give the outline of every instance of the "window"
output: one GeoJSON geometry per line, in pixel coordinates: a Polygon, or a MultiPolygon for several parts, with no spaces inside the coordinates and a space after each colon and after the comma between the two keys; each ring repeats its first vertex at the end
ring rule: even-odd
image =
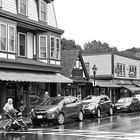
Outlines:
{"type": "Polygon", "coordinates": [[[60,39],[56,39],[56,59],[60,59],[60,39]]]}
{"type": "Polygon", "coordinates": [[[129,68],[129,77],[133,77],[136,78],[137,74],[137,70],[136,66],[130,65],[129,68]]]}
{"type": "Polygon", "coordinates": [[[42,58],[47,58],[47,37],[46,36],[42,36],[42,34],[39,38],[39,43],[40,41],[39,48],[39,57],[42,58]]]}
{"type": "Polygon", "coordinates": [[[46,21],[46,14],[47,16],[46,11],[46,3],[42,0],[41,3],[41,9],[40,13],[41,19],[39,20],[43,21],[46,21]]]}
{"type": "Polygon", "coordinates": [[[15,52],[15,27],[14,26],[10,26],[9,24],[8,29],[8,51],[11,52],[15,52]]]}
{"type": "Polygon", "coordinates": [[[89,62],[85,62],[85,66],[88,73],[89,75],[90,73],[90,66],[89,62]]]}
{"type": "Polygon", "coordinates": [[[22,33],[19,33],[18,40],[19,56],[25,57],[26,55],[26,34],[22,33]]]}
{"type": "Polygon", "coordinates": [[[51,37],[51,48],[50,52],[51,50],[50,54],[50,58],[55,58],[55,38],[51,37]]]}
{"type": "Polygon", "coordinates": [[[59,38],[51,37],[50,38],[50,57],[51,59],[55,59],[60,60],[60,39],[59,38]]]}
{"type": "Polygon", "coordinates": [[[0,32],[1,30],[0,37],[0,50],[5,51],[7,50],[7,28],[6,24],[1,23],[0,26],[0,32]]]}
{"type": "Polygon", "coordinates": [[[19,0],[19,13],[25,15],[27,15],[27,0],[19,0]]]}
{"type": "Polygon", "coordinates": [[[125,65],[123,64],[117,63],[117,69],[120,71],[117,72],[117,76],[120,77],[125,77],[125,65]]]}

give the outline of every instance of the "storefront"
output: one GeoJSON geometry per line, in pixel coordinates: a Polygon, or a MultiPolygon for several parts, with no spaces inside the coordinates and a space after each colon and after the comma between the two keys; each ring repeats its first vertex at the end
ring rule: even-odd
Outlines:
{"type": "Polygon", "coordinates": [[[14,101],[14,106],[17,110],[21,104],[22,105],[26,108],[25,109],[24,114],[28,115],[30,109],[33,104],[32,104],[35,99],[33,99],[41,96],[41,95],[45,93],[45,91],[48,91],[49,95],[53,97],[58,95],[58,88],[57,84],[60,83],[72,83],[72,80],[69,79],[65,77],[58,73],[42,72],[33,71],[17,70],[13,70],[1,69],[0,72],[0,82],[1,96],[0,109],[0,113],[3,113],[3,107],[6,102],[8,98],[12,98],[14,101]]]}

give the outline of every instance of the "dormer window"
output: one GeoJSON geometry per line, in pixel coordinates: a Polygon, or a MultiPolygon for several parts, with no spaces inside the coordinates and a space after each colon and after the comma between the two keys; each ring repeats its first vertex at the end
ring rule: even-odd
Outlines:
{"type": "Polygon", "coordinates": [[[46,22],[46,18],[47,14],[46,11],[47,13],[47,7],[46,3],[42,0],[41,0],[41,4],[40,13],[40,20],[44,22],[46,22]]]}
{"type": "Polygon", "coordinates": [[[27,0],[19,0],[19,13],[23,15],[27,15],[27,0]]]}

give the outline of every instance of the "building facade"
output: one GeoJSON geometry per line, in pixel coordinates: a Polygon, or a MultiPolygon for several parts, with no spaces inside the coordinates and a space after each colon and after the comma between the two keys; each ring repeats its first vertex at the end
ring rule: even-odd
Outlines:
{"type": "Polygon", "coordinates": [[[65,77],[60,74],[61,68],[61,47],[60,42],[61,36],[64,31],[58,28],[56,18],[53,0],[0,0],[0,86],[1,92],[0,113],[3,113],[2,109],[8,97],[14,98],[14,107],[17,108],[22,103],[25,107],[25,111],[29,113],[30,104],[35,101],[39,94],[43,94],[47,90],[51,96],[57,96],[57,83],[68,83],[73,81],[65,77]],[[37,96],[31,96],[36,94],[37,96]]]}
{"type": "Polygon", "coordinates": [[[95,64],[97,68],[95,79],[95,84],[96,88],[99,87],[98,89],[98,93],[102,92],[106,93],[107,94],[115,101],[119,98],[125,94],[127,94],[127,96],[132,96],[140,91],[139,85],[140,77],[140,59],[136,57],[131,57],[117,53],[102,53],[98,54],[91,54],[85,55],[84,53],[83,58],[88,72],[90,76],[90,79],[94,79],[93,72],[94,71],[92,69],[95,64]],[[103,90],[103,92],[102,91],[100,90],[103,90]]]}
{"type": "Polygon", "coordinates": [[[67,96],[72,95],[70,96],[75,96],[81,99],[89,95],[91,95],[92,90],[93,86],[92,85],[89,81],[89,76],[86,69],[81,52],[78,50],[63,50],[61,55],[62,59],[62,67],[61,74],[73,80],[73,83],[67,84],[63,83],[62,85],[61,83],[62,95],[67,96]]]}

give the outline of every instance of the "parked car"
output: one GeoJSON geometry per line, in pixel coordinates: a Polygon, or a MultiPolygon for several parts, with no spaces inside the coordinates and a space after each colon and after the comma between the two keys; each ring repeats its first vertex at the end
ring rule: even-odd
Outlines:
{"type": "Polygon", "coordinates": [[[64,123],[66,118],[76,118],[80,121],[84,120],[83,119],[83,108],[82,103],[78,98],[70,96],[65,96],[67,97],[50,97],[47,101],[40,104],[31,110],[31,118],[33,125],[37,125],[43,122],[44,123],[50,122],[51,121],[55,121],[59,124],[63,124],[64,123]]]}
{"type": "Polygon", "coordinates": [[[104,95],[99,95],[101,96],[89,96],[84,99],[83,98],[82,104],[83,102],[83,108],[84,114],[91,114],[95,115],[100,118],[102,113],[108,113],[109,115],[113,115],[113,105],[111,101],[108,96],[104,95]]]}
{"type": "Polygon", "coordinates": [[[119,112],[120,111],[129,111],[129,112],[133,111],[140,110],[140,103],[138,99],[134,97],[125,97],[120,99],[119,99],[115,105],[115,110],[119,112]]]}
{"type": "Polygon", "coordinates": [[[134,97],[138,99],[140,103],[140,94],[136,94],[134,97]]]}

